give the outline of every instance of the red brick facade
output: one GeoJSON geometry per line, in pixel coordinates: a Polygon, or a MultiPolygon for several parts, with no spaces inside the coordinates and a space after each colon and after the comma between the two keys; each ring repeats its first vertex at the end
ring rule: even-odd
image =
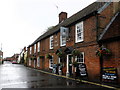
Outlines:
{"type": "MultiPolygon", "coordinates": [[[[120,84],[120,55],[119,57],[120,53],[120,41],[116,40],[117,41],[111,41],[107,43],[99,42],[98,38],[104,30],[111,20],[115,15],[118,11],[115,12],[114,7],[112,2],[111,4],[110,4],[98,14],[94,14],[89,16],[86,17],[88,18],[83,18],[65,27],[69,28],[69,35],[66,40],[66,45],[64,46],[60,46],[60,30],[49,35],[45,36],[45,33],[44,35],[45,37],[35,42],[28,47],[28,61],[27,65],[33,67],[44,70],[50,71],[52,70],[49,65],[50,61],[51,60],[47,58],[46,55],[49,54],[52,56],[53,56],[53,64],[58,64],[59,62],[59,58],[56,54],[56,51],[59,49],[65,50],[68,47],[73,47],[71,48],[81,51],[79,52],[84,52],[84,63],[86,66],[88,75],[88,79],[96,81],[96,80],[100,80],[101,74],[101,68],[100,57],[95,55],[98,48],[100,48],[101,45],[103,45],[107,48],[109,48],[112,52],[112,56],[107,58],[104,58],[103,56],[103,67],[108,67],[112,66],[116,68],[117,68],[118,76],[118,80],[120,84]],[[83,20],[83,29],[84,27],[83,34],[84,34],[83,41],[78,43],[75,42],[76,33],[75,30],[75,25],[83,20]],[[53,49],[50,49],[50,36],[53,36],[53,49]],[[38,63],[37,61],[39,57],[40,59],[40,63],[39,61],[40,66],[38,68],[37,63],[38,63]],[[40,52],[38,52],[38,42],[40,42],[40,52]],[[36,53],[34,53],[34,46],[36,43],[36,53]],[[30,48],[32,48],[32,51],[30,55],[30,52],[30,48]],[[30,59],[34,57],[36,57],[33,59],[32,60],[30,59]],[[31,60],[31,62],[29,61],[31,60]],[[31,65],[29,64],[31,63],[31,65]]],[[[63,63],[62,74],[65,75],[67,74],[67,58],[68,54],[65,54],[65,57],[63,61],[61,62],[63,63]]],[[[73,76],[75,73],[75,67],[72,66],[72,70],[73,76]]],[[[66,12],[65,14],[65,18],[62,14],[60,18],[64,17],[64,20],[67,16],[66,12]]],[[[75,57],[73,57],[71,62],[75,61],[75,57]]],[[[53,27],[55,28],[59,26],[60,25],[53,27]]],[[[120,23],[116,23],[117,26],[120,23]]],[[[62,26],[64,26],[63,24],[62,26]]],[[[120,37],[120,34],[119,35],[120,37]]]]}

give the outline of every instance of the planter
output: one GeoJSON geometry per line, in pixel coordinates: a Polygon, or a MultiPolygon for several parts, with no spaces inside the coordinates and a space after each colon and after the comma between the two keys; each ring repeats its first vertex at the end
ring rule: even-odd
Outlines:
{"type": "Polygon", "coordinates": [[[48,55],[47,53],[46,58],[51,59],[52,57],[49,53],[48,55]]]}
{"type": "Polygon", "coordinates": [[[39,56],[39,58],[44,58],[44,56],[39,56]]]}
{"type": "Polygon", "coordinates": [[[78,56],[82,53],[78,50],[75,50],[75,48],[72,52],[72,55],[74,56],[78,56]]]}
{"type": "Polygon", "coordinates": [[[101,47],[101,48],[96,51],[96,55],[101,57],[102,56],[110,56],[111,55],[111,51],[109,49],[101,47]]]}

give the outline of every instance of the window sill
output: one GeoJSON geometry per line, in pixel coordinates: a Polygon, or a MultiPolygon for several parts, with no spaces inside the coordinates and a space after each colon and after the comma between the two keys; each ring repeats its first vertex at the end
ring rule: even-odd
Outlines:
{"type": "Polygon", "coordinates": [[[74,42],[77,44],[78,43],[83,43],[85,41],[81,40],[81,41],[74,42]]]}

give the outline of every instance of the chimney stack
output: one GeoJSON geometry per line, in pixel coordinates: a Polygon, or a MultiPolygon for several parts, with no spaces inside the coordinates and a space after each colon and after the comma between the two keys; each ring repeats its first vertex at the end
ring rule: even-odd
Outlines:
{"type": "Polygon", "coordinates": [[[65,12],[61,12],[59,15],[59,23],[60,23],[66,19],[67,19],[67,13],[65,12]]]}

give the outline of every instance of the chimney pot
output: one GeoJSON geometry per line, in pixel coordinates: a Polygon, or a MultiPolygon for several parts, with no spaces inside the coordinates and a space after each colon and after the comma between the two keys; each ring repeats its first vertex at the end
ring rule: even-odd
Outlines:
{"type": "Polygon", "coordinates": [[[67,19],[67,13],[65,12],[61,12],[59,15],[59,23],[60,23],[66,19],[67,19]]]}

